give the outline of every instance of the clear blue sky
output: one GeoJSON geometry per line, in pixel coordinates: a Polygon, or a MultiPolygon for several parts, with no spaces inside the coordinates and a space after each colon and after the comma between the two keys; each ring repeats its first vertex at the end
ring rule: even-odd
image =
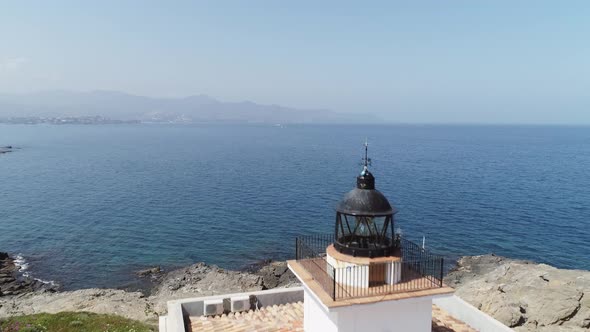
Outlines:
{"type": "Polygon", "coordinates": [[[590,123],[590,1],[433,1],[398,2],[287,1],[169,1],[3,1],[0,10],[0,92],[23,92],[56,89],[81,90],[107,89],[152,96],[181,96],[204,93],[224,101],[248,100],[306,108],[325,108],[343,112],[369,112],[395,122],[473,122],[590,123]]]}

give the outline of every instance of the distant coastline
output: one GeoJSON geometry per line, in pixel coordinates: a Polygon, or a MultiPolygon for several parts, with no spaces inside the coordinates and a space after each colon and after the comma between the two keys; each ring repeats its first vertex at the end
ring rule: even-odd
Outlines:
{"type": "Polygon", "coordinates": [[[27,94],[0,94],[0,118],[25,119],[26,123],[38,121],[48,121],[43,123],[60,124],[65,121],[100,123],[120,123],[115,121],[128,121],[170,123],[253,123],[278,124],[305,123],[339,123],[343,124],[374,123],[382,123],[381,119],[373,115],[367,114],[340,113],[325,109],[302,109],[272,104],[259,104],[251,101],[227,102],[218,100],[206,95],[195,95],[178,98],[159,98],[134,95],[116,91],[93,91],[85,92],[63,91],[47,91],[27,94]]]}
{"type": "Polygon", "coordinates": [[[116,120],[101,116],[92,116],[70,117],[14,117],[0,118],[0,124],[25,124],[29,125],[44,124],[58,125],[73,124],[90,125],[113,124],[137,124],[141,122],[137,120],[116,120]]]}

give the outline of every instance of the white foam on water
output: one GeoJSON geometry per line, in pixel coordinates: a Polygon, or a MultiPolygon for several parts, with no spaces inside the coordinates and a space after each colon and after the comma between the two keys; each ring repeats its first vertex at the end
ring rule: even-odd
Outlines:
{"type": "MultiPolygon", "coordinates": [[[[20,269],[17,271],[22,272],[28,270],[29,266],[29,265],[21,254],[19,254],[15,257],[14,262],[15,266],[16,266],[20,269]]],[[[28,277],[28,273],[25,275],[25,273],[22,274],[28,277]]]]}
{"type": "Polygon", "coordinates": [[[32,278],[35,280],[44,284],[53,286],[53,287],[57,286],[57,283],[51,280],[49,280],[49,281],[38,278],[32,278]]]}
{"type": "Polygon", "coordinates": [[[39,282],[53,286],[57,286],[57,285],[54,281],[50,280],[49,281],[38,278],[36,278],[32,277],[31,273],[26,271],[29,269],[29,264],[26,260],[22,255],[23,254],[18,254],[17,256],[16,254],[14,261],[13,261],[16,267],[18,267],[18,272],[21,272],[23,277],[27,278],[31,278],[39,282]]]}

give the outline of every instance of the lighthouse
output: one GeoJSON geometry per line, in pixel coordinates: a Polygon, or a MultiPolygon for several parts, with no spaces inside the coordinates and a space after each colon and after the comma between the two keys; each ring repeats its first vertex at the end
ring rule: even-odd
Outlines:
{"type": "Polygon", "coordinates": [[[304,328],[306,332],[353,331],[398,331],[431,332],[432,304],[433,298],[453,295],[453,289],[443,284],[442,279],[444,262],[442,257],[433,254],[416,244],[395,233],[394,218],[397,210],[381,192],[376,189],[376,179],[369,169],[368,144],[365,143],[362,171],[356,177],[356,186],[346,194],[336,206],[333,234],[300,235],[295,241],[296,259],[288,262],[290,269],[301,282],[304,288],[304,328]]]}

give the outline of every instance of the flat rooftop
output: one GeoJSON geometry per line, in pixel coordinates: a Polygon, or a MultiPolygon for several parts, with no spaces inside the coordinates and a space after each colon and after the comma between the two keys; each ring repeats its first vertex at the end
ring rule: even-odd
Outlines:
{"type": "MultiPolygon", "coordinates": [[[[284,304],[263,307],[258,310],[239,313],[231,313],[227,315],[215,316],[189,316],[186,322],[186,331],[197,332],[230,331],[229,332],[253,331],[266,332],[303,332],[303,327],[304,311],[302,302],[284,304]]],[[[477,331],[464,323],[458,320],[434,304],[432,310],[432,332],[475,332],[477,331]]]]}

